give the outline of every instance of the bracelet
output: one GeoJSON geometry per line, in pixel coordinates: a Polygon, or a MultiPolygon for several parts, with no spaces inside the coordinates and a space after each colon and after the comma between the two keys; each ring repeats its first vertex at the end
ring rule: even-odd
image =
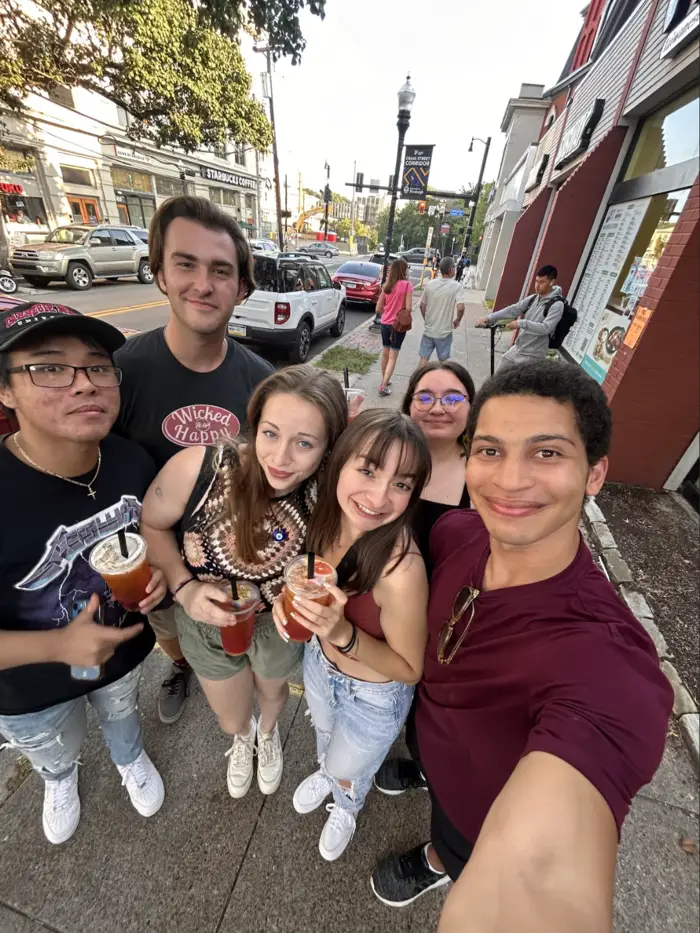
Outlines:
{"type": "Polygon", "coordinates": [[[172,591],[171,595],[175,598],[180,591],[187,585],[192,582],[196,581],[197,577],[191,576],[178,584],[172,591]]]}
{"type": "Polygon", "coordinates": [[[344,655],[348,655],[350,651],[354,648],[357,642],[357,629],[354,623],[350,623],[352,627],[352,634],[350,640],[346,646],[341,647],[336,645],[337,650],[344,655]]]}

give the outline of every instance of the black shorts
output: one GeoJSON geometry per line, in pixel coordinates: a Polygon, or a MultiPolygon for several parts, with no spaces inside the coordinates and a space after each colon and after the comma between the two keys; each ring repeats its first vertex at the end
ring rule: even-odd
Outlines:
{"type": "Polygon", "coordinates": [[[389,324],[381,324],[381,336],[383,348],[391,349],[396,351],[400,350],[406,335],[406,332],[398,333],[393,329],[393,325],[389,324]]]}
{"type": "MultiPolygon", "coordinates": [[[[436,852],[452,881],[457,879],[472,853],[474,844],[466,839],[448,818],[439,803],[430,785],[428,785],[431,802],[431,840],[436,852]]],[[[406,741],[411,757],[425,775],[420,758],[415,724],[416,694],[406,724],[406,741]]]]}

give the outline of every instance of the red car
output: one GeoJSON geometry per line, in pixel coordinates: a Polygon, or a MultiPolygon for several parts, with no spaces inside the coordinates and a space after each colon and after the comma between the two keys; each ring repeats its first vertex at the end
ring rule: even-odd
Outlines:
{"type": "Polygon", "coordinates": [[[339,267],[333,277],[333,281],[341,284],[345,287],[347,301],[367,302],[376,305],[381,291],[381,284],[382,266],[373,262],[349,261],[339,267]]]}

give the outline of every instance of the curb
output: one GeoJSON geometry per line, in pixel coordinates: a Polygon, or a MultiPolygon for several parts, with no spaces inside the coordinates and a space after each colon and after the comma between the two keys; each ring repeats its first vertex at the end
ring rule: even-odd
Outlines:
{"type": "Polygon", "coordinates": [[[660,666],[672,686],[674,694],[673,714],[677,717],[679,729],[696,768],[700,768],[700,714],[696,705],[671,660],[673,656],[665,639],[655,622],[653,612],[643,594],[632,587],[633,576],[628,564],[624,561],[604,515],[594,498],[589,498],[584,507],[584,521],[601,554],[606,572],[622,599],[644,628],[654,642],[660,661],[660,666]]]}

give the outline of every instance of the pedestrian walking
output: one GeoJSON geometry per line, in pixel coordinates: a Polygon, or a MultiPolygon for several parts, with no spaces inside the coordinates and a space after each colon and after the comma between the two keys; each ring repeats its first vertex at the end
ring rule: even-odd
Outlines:
{"type": "Polygon", "coordinates": [[[552,265],[544,265],[538,270],[535,280],[535,290],[533,294],[514,304],[490,314],[476,322],[476,327],[489,327],[502,320],[509,320],[506,330],[516,332],[511,346],[502,357],[499,369],[503,369],[527,362],[531,362],[548,357],[550,340],[564,312],[565,305],[560,287],[556,285],[557,269],[552,265]]]}
{"type": "Polygon", "coordinates": [[[467,265],[467,258],[466,253],[467,252],[463,251],[457,263],[456,270],[456,279],[458,282],[461,281],[464,270],[467,265]]]}
{"type": "Polygon", "coordinates": [[[389,906],[403,906],[451,879],[458,881],[445,903],[444,930],[461,930],[464,916],[492,916],[496,886],[501,930],[573,930],[584,915],[587,929],[611,930],[616,850],[622,824],[635,794],[651,780],[662,756],[673,694],[651,639],[596,565],[578,529],[582,502],[599,491],[606,478],[612,418],[603,389],[577,366],[541,361],[500,371],[480,388],[468,415],[466,479],[474,509],[448,512],[434,527],[429,544],[433,566],[428,613],[428,640],[413,732],[406,737],[414,759],[399,770],[388,761],[376,775],[376,787],[391,795],[412,787],[429,788],[432,806],[431,839],[403,856],[385,859],[370,879],[376,896],[389,906]]]}
{"type": "MultiPolygon", "coordinates": [[[[127,549],[137,545],[141,502],[155,471],[150,457],[136,444],[109,432],[119,412],[120,370],[113,365],[113,354],[126,340],[114,326],[64,306],[31,302],[0,313],[0,404],[13,412],[20,429],[0,441],[0,481],[4,490],[0,528],[0,731],[10,746],[25,755],[44,782],[43,827],[46,838],[55,845],[68,841],[79,825],[81,806],[78,788],[78,761],[87,731],[86,701],[93,707],[111,757],[135,809],[145,818],[155,814],[164,801],[163,781],[144,748],[137,700],[142,664],[154,645],[154,636],[143,615],[161,602],[167,592],[162,572],[153,570],[140,603],[124,608],[88,560],[96,549],[121,532],[127,549]]],[[[99,802],[99,821],[112,801],[99,802]]]]}
{"type": "Polygon", "coordinates": [[[452,257],[445,257],[440,264],[441,278],[430,281],[425,285],[419,307],[424,320],[424,330],[419,350],[419,367],[425,366],[435,350],[439,361],[443,362],[450,357],[454,330],[460,325],[466,306],[458,299],[462,294],[462,288],[455,278],[455,264],[452,257]]]}
{"type": "Polygon", "coordinates": [[[270,615],[271,605],[281,590],[286,565],[303,551],[310,513],[316,501],[316,475],[328,449],[334,445],[347,424],[347,402],[338,380],[309,366],[295,366],[275,372],[259,385],[250,401],[247,413],[251,442],[229,441],[216,447],[193,446],[171,457],[154,481],[144,503],[143,532],[154,560],[163,568],[176,602],[175,615],[180,644],[222,729],[233,741],[228,753],[227,784],[230,796],[242,799],[251,787],[257,745],[257,781],[262,794],[274,794],[282,777],[283,755],[277,722],[289,696],[288,679],[301,660],[303,644],[281,640],[270,615]],[[240,587],[255,583],[262,601],[248,643],[230,647],[228,637],[239,628],[224,603],[231,602],[231,580],[240,587]],[[261,713],[257,721],[252,713],[255,698],[261,713]]]}
{"type": "MultiPolygon", "coordinates": [[[[235,220],[207,199],[180,195],[161,204],[150,224],[149,257],[157,285],[170,302],[170,315],[167,325],[133,337],[115,357],[123,372],[122,405],[116,431],[142,445],[152,456],[158,470],[182,447],[214,444],[223,437],[235,438],[245,423],[246,406],[256,385],[273,371],[269,364],[226,334],[233,309],[255,289],[250,245],[235,220]]],[[[179,644],[173,607],[151,614],[150,621],[161,648],[173,663],[157,698],[160,721],[174,724],[181,716],[188,693],[191,671],[179,644]]]]}
{"type": "Polygon", "coordinates": [[[379,395],[386,396],[392,394],[389,387],[399,353],[407,332],[411,326],[413,287],[409,280],[409,266],[405,259],[400,258],[393,261],[389,269],[388,276],[377,303],[376,314],[381,319],[382,354],[381,363],[382,374],[379,395]]]}
{"type": "MultiPolygon", "coordinates": [[[[413,515],[430,470],[429,452],[421,432],[404,414],[377,409],[359,414],[332,451],[322,479],[319,500],[309,526],[309,548],[338,570],[338,586],[327,587],[333,599],[329,606],[300,597],[295,600],[294,619],[314,634],[304,653],[305,694],[316,732],[318,769],[298,785],[292,802],[301,815],[317,809],[332,793],[333,802],[318,845],[321,856],[330,862],[342,855],[354,834],[356,821],[375,774],[399,734],[411,704],[415,684],[420,677],[424,651],[427,586],[424,565],[409,531],[413,515]]],[[[273,610],[278,630],[284,634],[288,621],[280,599],[273,610]]]]}
{"type": "Polygon", "coordinates": [[[469,508],[470,501],[465,482],[466,449],[465,444],[466,421],[475,392],[473,380],[467,370],[459,363],[449,360],[445,362],[432,362],[417,369],[412,375],[400,410],[412,418],[421,429],[427,441],[431,457],[431,476],[422,493],[413,522],[413,533],[429,573],[429,539],[433,526],[444,513],[454,508],[469,508]]]}

